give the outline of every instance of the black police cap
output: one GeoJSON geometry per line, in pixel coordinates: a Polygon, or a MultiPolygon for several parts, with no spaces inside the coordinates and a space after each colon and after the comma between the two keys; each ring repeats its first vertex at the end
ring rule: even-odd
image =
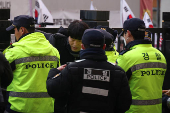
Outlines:
{"type": "Polygon", "coordinates": [[[12,21],[12,25],[5,29],[8,31],[9,31],[13,29],[18,26],[23,27],[35,27],[34,23],[35,25],[35,21],[34,18],[28,15],[20,15],[16,17],[14,17],[13,23],[12,21]]]}
{"type": "Polygon", "coordinates": [[[138,18],[133,18],[129,19],[124,22],[122,31],[119,35],[118,37],[120,37],[124,32],[125,31],[127,30],[132,31],[145,31],[144,27],[145,29],[145,25],[144,21],[138,18]]]}
{"type": "Polygon", "coordinates": [[[105,26],[99,25],[95,28],[97,29],[101,29],[105,30],[111,34],[112,36],[113,34],[113,40],[114,42],[117,36],[118,32],[118,31],[108,27],[109,26],[105,26]]]}
{"type": "Polygon", "coordinates": [[[98,29],[104,34],[105,38],[105,41],[106,47],[112,47],[114,45],[112,45],[114,37],[113,36],[113,35],[106,31],[102,29],[98,29]]]}
{"type": "Polygon", "coordinates": [[[90,47],[94,47],[98,48],[103,46],[105,43],[105,37],[103,33],[98,29],[86,29],[84,32],[83,36],[82,37],[82,43],[85,45],[89,45],[90,47]]]}

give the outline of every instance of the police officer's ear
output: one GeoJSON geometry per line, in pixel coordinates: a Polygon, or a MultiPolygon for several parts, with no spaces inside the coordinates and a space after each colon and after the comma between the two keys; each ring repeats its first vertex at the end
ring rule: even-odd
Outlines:
{"type": "Polygon", "coordinates": [[[131,37],[132,36],[130,31],[128,29],[127,31],[128,37],[131,37]]]}
{"type": "Polygon", "coordinates": [[[127,37],[129,38],[125,39],[129,41],[134,41],[134,37],[132,36],[131,31],[127,30],[127,37]]]}
{"type": "Polygon", "coordinates": [[[24,33],[24,28],[22,27],[20,27],[20,31],[23,36],[24,33]]]}
{"type": "Polygon", "coordinates": [[[22,36],[23,35],[25,34],[28,33],[27,29],[24,27],[19,28],[21,29],[22,36]]]}

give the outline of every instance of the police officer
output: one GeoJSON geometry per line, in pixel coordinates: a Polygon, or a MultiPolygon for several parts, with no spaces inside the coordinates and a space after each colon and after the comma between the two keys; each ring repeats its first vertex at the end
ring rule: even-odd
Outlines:
{"type": "Polygon", "coordinates": [[[97,29],[101,29],[101,31],[105,36],[105,45],[106,43],[105,53],[107,57],[107,61],[114,63],[115,63],[117,58],[119,54],[116,50],[116,48],[114,42],[118,33],[117,30],[112,29],[106,26],[102,26],[100,25],[95,28],[97,29]]]}
{"type": "Polygon", "coordinates": [[[80,60],[70,63],[66,66],[65,64],[57,69],[51,69],[48,76],[47,81],[47,88],[49,95],[55,99],[55,113],[63,113],[63,109],[67,104],[67,113],[82,113],[86,112],[91,113],[123,113],[129,109],[131,102],[131,95],[129,87],[127,78],[124,71],[120,67],[113,64],[114,63],[107,62],[107,57],[104,50],[106,46],[104,40],[104,35],[100,30],[96,29],[87,29],[84,33],[82,40],[82,44],[81,46],[83,50],[80,53],[80,60]],[[58,70],[62,70],[61,72],[58,70]]]}
{"type": "Polygon", "coordinates": [[[151,41],[147,40],[144,40],[145,34],[145,24],[143,20],[137,18],[133,18],[125,21],[123,25],[123,30],[120,35],[124,34],[123,35],[125,39],[126,43],[125,50],[121,52],[117,59],[118,66],[122,67],[125,71],[129,80],[129,85],[131,90],[132,96],[132,104],[130,108],[126,113],[161,113],[162,109],[162,87],[166,70],[167,65],[166,64],[166,60],[163,54],[158,50],[152,47],[151,41]]]}
{"type": "Polygon", "coordinates": [[[79,54],[79,53],[81,49],[81,42],[82,44],[81,39],[83,34],[85,30],[89,28],[89,27],[85,22],[77,20],[76,20],[72,22],[71,23],[68,27],[68,30],[67,30],[62,27],[61,26],[58,32],[59,33],[56,33],[50,36],[49,39],[48,39],[51,44],[56,48],[57,48],[60,54],[61,60],[60,58],[61,65],[66,64],[68,62],[75,62],[73,61],[78,60],[80,59],[79,54]]]}
{"type": "Polygon", "coordinates": [[[13,78],[12,83],[7,87],[8,95],[8,102],[9,102],[6,108],[6,113],[26,112],[29,113],[46,113],[53,112],[54,110],[53,104],[53,100],[48,94],[46,88],[46,81],[48,73],[51,68],[56,68],[59,64],[59,60],[60,58],[58,50],[52,46],[42,33],[38,32],[34,32],[35,28],[34,23],[34,18],[27,15],[20,15],[15,17],[13,22],[11,26],[10,26],[6,29],[7,31],[14,30],[17,42],[13,43],[5,52],[5,56],[11,65],[13,72],[14,77],[13,78]]]}

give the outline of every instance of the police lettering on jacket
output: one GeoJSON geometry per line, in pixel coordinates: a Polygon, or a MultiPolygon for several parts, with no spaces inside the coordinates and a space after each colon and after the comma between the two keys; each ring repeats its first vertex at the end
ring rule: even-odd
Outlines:
{"type": "Polygon", "coordinates": [[[148,75],[146,76],[153,75],[165,75],[166,70],[149,70],[147,71],[141,71],[141,76],[145,76],[148,75]]]}
{"type": "Polygon", "coordinates": [[[110,81],[110,70],[97,69],[89,68],[84,68],[84,79],[91,80],[105,81],[108,82],[110,81]]]}
{"type": "Polygon", "coordinates": [[[33,68],[54,68],[54,63],[36,63],[34,64],[28,64],[26,65],[26,69],[33,68]]]}

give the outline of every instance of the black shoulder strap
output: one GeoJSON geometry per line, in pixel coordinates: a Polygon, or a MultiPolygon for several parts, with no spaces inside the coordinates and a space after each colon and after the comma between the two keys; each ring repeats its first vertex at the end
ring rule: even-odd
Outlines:
{"type": "Polygon", "coordinates": [[[124,50],[123,50],[118,54],[121,55],[125,54],[128,50],[126,49],[124,50]]]}
{"type": "Polygon", "coordinates": [[[15,47],[11,44],[8,48],[9,49],[15,47]]]}

